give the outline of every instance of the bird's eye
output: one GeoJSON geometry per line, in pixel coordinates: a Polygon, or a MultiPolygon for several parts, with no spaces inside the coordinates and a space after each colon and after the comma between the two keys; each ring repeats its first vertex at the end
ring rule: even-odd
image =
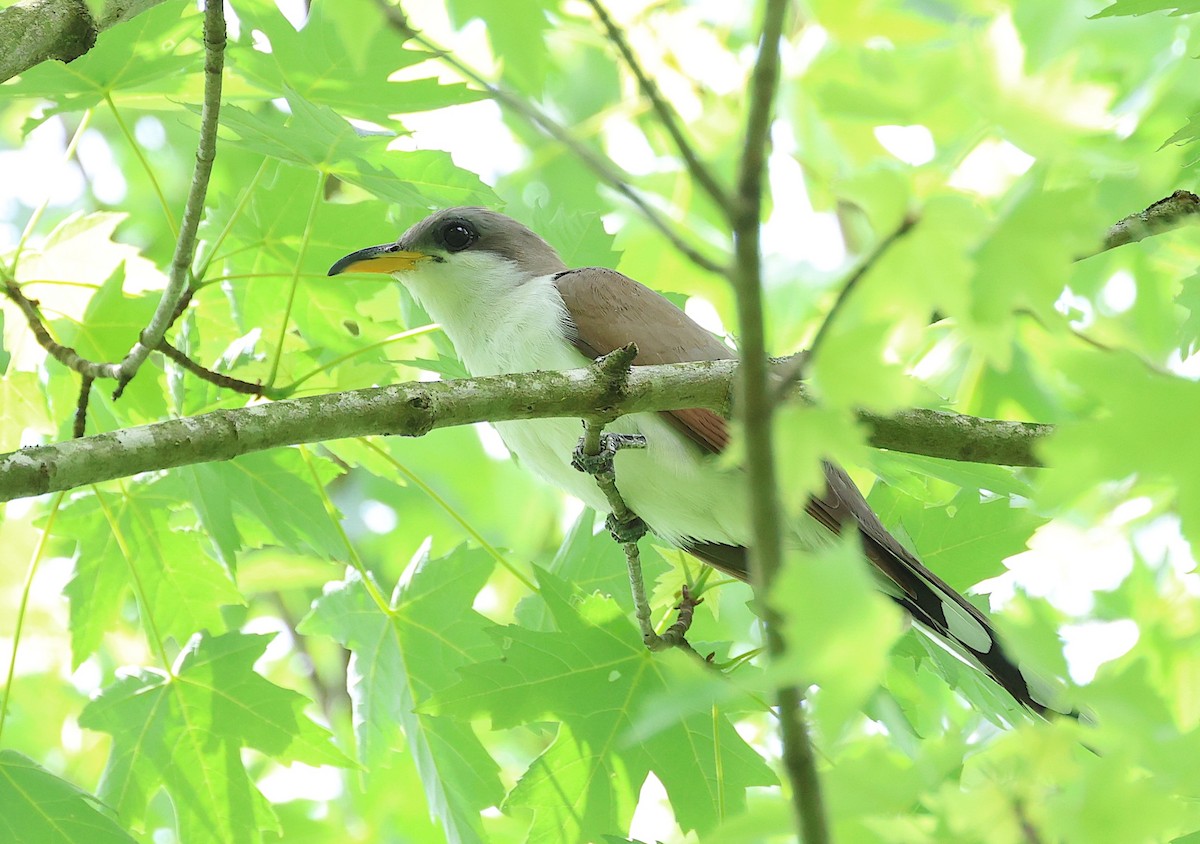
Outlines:
{"type": "Polygon", "coordinates": [[[461,222],[455,222],[446,226],[442,233],[443,240],[447,249],[452,252],[462,251],[472,244],[477,238],[475,231],[467,225],[461,222]]]}

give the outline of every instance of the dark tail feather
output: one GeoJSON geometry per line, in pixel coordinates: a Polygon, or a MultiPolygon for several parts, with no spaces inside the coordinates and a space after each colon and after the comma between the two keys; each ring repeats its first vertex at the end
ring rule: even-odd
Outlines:
{"type": "MultiPolygon", "coordinates": [[[[840,467],[825,463],[827,490],[823,497],[810,499],[807,513],[833,532],[840,533],[845,524],[858,526],[866,555],[876,569],[893,587],[884,590],[923,627],[951,646],[959,654],[987,674],[1021,704],[1040,715],[1075,714],[1058,712],[1041,699],[1017,664],[1006,652],[989,619],[979,610],[933,573],[887,532],[849,477],[840,467]]],[[[743,580],[748,580],[748,563],[744,547],[709,543],[689,543],[685,549],[722,572],[743,580]]]]}

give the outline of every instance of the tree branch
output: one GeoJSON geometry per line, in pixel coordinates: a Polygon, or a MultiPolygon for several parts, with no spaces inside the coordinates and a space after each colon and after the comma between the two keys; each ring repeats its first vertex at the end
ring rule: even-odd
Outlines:
{"type": "MultiPolygon", "coordinates": [[[[628,377],[625,394],[614,400],[609,383],[592,369],[531,373],[428,383],[417,382],[268,403],[160,422],[22,450],[0,456],[0,502],[163,469],[228,459],[271,448],[343,438],[379,435],[421,436],[434,429],[481,422],[551,417],[582,417],[700,407],[729,415],[736,360],[635,367],[628,377]]],[[[1032,447],[1052,432],[1052,425],[984,420],[931,410],[912,410],[889,417],[861,414],[874,446],[945,458],[1037,466],[1032,447]]]]}
{"type": "Polygon", "coordinates": [[[634,54],[624,34],[611,18],[600,0],[587,0],[605,29],[609,39],[620,53],[643,93],[649,101],[661,124],[671,138],[685,164],[690,175],[712,199],[718,208],[728,208],[731,200],[727,192],[718,182],[707,166],[701,161],[685,135],[674,112],[663,98],[653,80],[647,75],[634,54]]]}
{"type": "Polygon", "coordinates": [[[911,216],[905,218],[899,227],[880,242],[873,251],[849,277],[843,285],[807,350],[807,359],[816,362],[818,352],[828,335],[834,321],[861,281],[874,267],[898,240],[909,232],[917,222],[917,218],[911,216]]]}
{"type": "Polygon", "coordinates": [[[149,355],[161,342],[188,291],[191,267],[196,247],[196,236],[204,208],[206,194],[216,153],[216,140],[222,83],[226,30],[222,0],[206,0],[204,22],[205,66],[205,85],[195,166],[181,226],[168,276],[168,282],[150,322],[120,364],[114,397],[118,397],[149,355]]]}
{"type": "Polygon", "coordinates": [[[81,379],[80,391],[76,406],[76,410],[73,423],[73,437],[82,438],[86,432],[86,420],[91,388],[94,380],[91,376],[83,375],[81,379]]]}
{"type": "Polygon", "coordinates": [[[1178,228],[1191,223],[1200,222],[1200,196],[1185,190],[1177,190],[1170,196],[1155,202],[1143,211],[1127,216],[1110,227],[1105,236],[1102,246],[1090,254],[1079,256],[1077,260],[1178,228]]]}
{"type": "MultiPolygon", "coordinates": [[[[782,620],[766,599],[782,563],[781,523],[772,437],[772,420],[775,398],[770,387],[763,312],[760,233],[764,190],[763,185],[775,97],[779,82],[780,46],[788,0],[766,0],[758,54],[750,82],[750,100],[741,163],[730,215],[734,238],[735,261],[728,274],[736,293],[740,332],[739,343],[744,406],[741,415],[745,429],[745,449],[753,543],[750,548],[751,579],[764,617],[767,650],[773,662],[784,656],[785,646],[779,629],[782,620]]],[[[804,690],[797,685],[780,687],[776,696],[781,728],[782,762],[791,787],[792,806],[804,844],[828,844],[828,829],[813,745],[803,709],[804,690]]]]}
{"type": "Polygon", "coordinates": [[[909,409],[889,416],[860,410],[857,417],[869,430],[868,441],[877,448],[966,462],[1028,467],[1042,466],[1034,448],[1055,431],[1051,424],[988,419],[929,409],[909,409]]]}
{"type": "MultiPolygon", "coordinates": [[[[607,501],[610,512],[605,522],[614,540],[620,545],[625,555],[636,617],[644,644],[651,650],[661,650],[674,645],[695,654],[684,637],[689,627],[696,602],[689,600],[685,586],[681,605],[680,619],[663,637],[657,634],[652,624],[651,611],[646,594],[638,542],[648,531],[646,524],[626,503],[616,484],[615,457],[620,450],[630,448],[645,448],[647,443],[643,435],[605,434],[602,429],[613,417],[609,414],[584,416],[584,433],[572,457],[571,466],[592,476],[607,501]]],[[[630,343],[596,360],[593,368],[607,381],[609,394],[618,399],[623,393],[638,351],[636,344],[630,343]]]]}
{"type": "Polygon", "coordinates": [[[771,419],[774,403],[768,387],[769,362],[765,342],[761,278],[760,225],[763,196],[763,182],[774,97],[779,75],[779,46],[786,0],[767,0],[758,55],[751,80],[750,103],[736,193],[728,212],[734,239],[734,264],[726,271],[736,295],[739,329],[739,357],[742,363],[743,415],[746,438],[746,465],[749,482],[753,542],[750,553],[752,581],[760,597],[766,595],[781,559],[777,486],[773,462],[771,419]]]}
{"type": "Polygon", "coordinates": [[[56,360],[63,365],[87,378],[93,379],[103,377],[116,378],[117,366],[111,363],[97,362],[83,357],[74,349],[59,343],[51,336],[42,318],[39,308],[39,302],[26,296],[16,282],[6,278],[4,286],[4,293],[21,311],[37,342],[56,360]]]}
{"type": "Polygon", "coordinates": [[[86,0],[23,0],[0,11],[0,83],[5,81],[47,60],[71,61],[89,51],[94,45],[99,33],[158,4],[164,0],[109,0],[103,3],[99,15],[94,17],[86,0]]]}

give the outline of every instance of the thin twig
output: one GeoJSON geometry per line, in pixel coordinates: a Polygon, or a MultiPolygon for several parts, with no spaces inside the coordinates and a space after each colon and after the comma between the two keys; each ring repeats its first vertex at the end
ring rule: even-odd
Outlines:
{"type": "Polygon", "coordinates": [[[785,686],[779,689],[777,697],[782,749],[782,762],[791,784],[793,806],[798,815],[804,844],[828,844],[830,837],[821,794],[822,788],[816,765],[815,749],[810,736],[804,708],[804,692],[796,686],[785,686]]]}
{"type": "MultiPolygon", "coordinates": [[[[1157,365],[1143,356],[1128,349],[1110,345],[1094,338],[1085,332],[1072,326],[1067,322],[1067,329],[1074,338],[1096,350],[1110,354],[1124,353],[1130,355],[1149,372],[1155,375],[1171,378],[1177,377],[1175,373],[1157,365]]],[[[1039,327],[1052,334],[1053,330],[1037,313],[1028,308],[1019,308],[1013,312],[1019,316],[1024,316],[1034,321],[1039,327]]]]}
{"type": "Polygon", "coordinates": [[[92,384],[94,380],[91,376],[83,375],[81,379],[80,391],[77,403],[73,426],[73,437],[77,439],[85,436],[87,412],[92,384]]]}
{"type": "Polygon", "coordinates": [[[628,506],[618,490],[613,462],[617,451],[626,448],[645,448],[645,437],[602,433],[603,423],[594,418],[584,418],[585,433],[572,460],[573,466],[592,475],[607,500],[611,512],[606,519],[606,526],[626,557],[627,569],[636,617],[643,642],[650,651],[657,651],[675,647],[700,657],[685,638],[693,618],[694,608],[699,602],[690,598],[685,588],[678,609],[678,620],[660,636],[654,629],[649,602],[646,592],[638,542],[648,531],[646,524],[628,506]]]}
{"type": "Polygon", "coordinates": [[[255,396],[269,396],[272,391],[260,383],[250,382],[239,379],[211,370],[194,361],[183,352],[164,339],[159,342],[157,350],[185,370],[194,375],[217,386],[239,393],[255,396]]]}
{"type": "Polygon", "coordinates": [[[60,344],[50,335],[40,314],[38,302],[25,296],[18,285],[11,280],[7,280],[4,286],[4,292],[22,312],[36,340],[51,356],[70,369],[83,375],[93,378],[115,378],[118,370],[116,364],[96,362],[79,355],[73,348],[60,344]]]}
{"type": "Polygon", "coordinates": [[[816,354],[823,344],[835,319],[860,282],[898,239],[909,231],[917,222],[916,218],[909,217],[890,235],[877,245],[876,249],[846,280],[820,326],[809,348],[803,352],[792,356],[784,367],[779,370],[773,388],[776,401],[780,400],[793,389],[794,385],[803,379],[809,365],[816,360],[816,354]]]}
{"type": "Polygon", "coordinates": [[[302,617],[292,611],[280,590],[270,590],[265,597],[274,607],[280,619],[291,634],[294,646],[298,655],[308,663],[308,674],[314,697],[327,721],[334,724],[336,717],[335,710],[341,708],[349,699],[344,671],[346,665],[344,661],[339,663],[340,672],[336,682],[326,682],[319,668],[320,664],[314,657],[308,645],[308,637],[295,633],[302,617]]]}
{"type": "MultiPolygon", "coordinates": [[[[606,439],[603,434],[604,420],[596,417],[584,418],[584,434],[572,463],[579,470],[591,474],[609,505],[610,513],[607,523],[615,541],[620,545],[625,555],[637,622],[645,645],[652,650],[661,649],[659,638],[654,630],[642,572],[638,541],[647,531],[646,525],[628,506],[617,488],[614,461],[619,447],[645,447],[645,440],[622,443],[611,435],[606,439]]],[[[632,343],[599,359],[594,366],[606,381],[606,390],[617,396],[622,393],[638,348],[632,343]]]]}
{"type": "Polygon", "coordinates": [[[662,96],[656,84],[649,77],[634,54],[623,32],[610,17],[600,0],[587,0],[606,31],[609,39],[621,54],[626,64],[636,79],[640,88],[649,101],[661,124],[671,138],[692,177],[708,194],[719,208],[729,208],[730,199],[727,190],[720,185],[706,164],[702,162],[685,135],[674,112],[662,96]]]}
{"type": "Polygon", "coordinates": [[[750,103],[736,197],[729,207],[734,242],[735,260],[728,273],[736,294],[739,319],[739,342],[743,391],[742,414],[747,444],[746,461],[753,527],[752,578],[759,595],[766,596],[781,556],[778,510],[771,435],[772,398],[767,388],[769,366],[765,342],[761,281],[760,222],[763,199],[763,180],[773,101],[779,74],[778,43],[781,37],[785,0],[768,0],[759,53],[751,80],[750,103]]]}
{"type": "Polygon", "coordinates": [[[376,0],[387,22],[405,38],[413,41],[432,53],[441,61],[484,89],[492,99],[567,148],[606,183],[633,204],[650,224],[662,234],[684,256],[702,269],[719,274],[723,272],[722,266],[702,253],[682,238],[662,214],[639,193],[608,159],[598,154],[575,138],[567,129],[544,112],[515,94],[492,82],[448,51],[435,44],[411,25],[403,11],[384,0],[376,0]]]}
{"type": "MultiPolygon", "coordinates": [[[[738,301],[747,478],[753,542],[750,555],[752,580],[763,610],[767,648],[773,661],[782,657],[785,647],[779,627],[782,620],[769,603],[770,588],[782,562],[779,508],[774,464],[771,421],[774,399],[769,387],[769,362],[765,345],[761,274],[760,227],[763,199],[763,182],[774,100],[779,81],[780,47],[787,0],[767,0],[758,54],[751,79],[749,108],[737,189],[730,216],[734,237],[735,261],[729,272],[738,301]]],[[[802,689],[787,685],[777,692],[784,766],[791,785],[793,809],[805,844],[828,844],[829,834],[811,740],[804,721],[802,689]]]]}
{"type": "MultiPolygon", "coordinates": [[[[42,200],[30,215],[22,231],[16,247],[9,260],[9,269],[15,281],[20,257],[32,234],[38,225],[53,196],[52,192],[48,190],[42,200]]],[[[79,165],[79,161],[75,154],[82,138],[90,124],[93,113],[92,109],[87,109],[83,113],[64,151],[63,160],[64,165],[73,160],[79,165]]],[[[86,184],[87,178],[85,172],[84,177],[86,184]]],[[[7,43],[1,39],[0,43],[7,43]]]]}
{"type": "Polygon", "coordinates": [[[114,397],[119,397],[153,349],[157,348],[177,314],[177,306],[189,287],[190,269],[195,253],[197,231],[203,214],[208,185],[216,152],[216,140],[222,83],[226,30],[222,0],[206,0],[204,22],[205,66],[205,83],[195,167],[181,226],[168,276],[168,282],[150,322],[120,364],[114,397]]]}
{"type": "Polygon", "coordinates": [[[198,288],[193,284],[189,284],[180,297],[177,302],[169,320],[169,325],[174,325],[182,316],[190,304],[198,288]]]}
{"type": "Polygon", "coordinates": [[[828,335],[835,320],[863,278],[876,266],[879,261],[896,242],[913,228],[917,221],[916,217],[906,217],[899,227],[878,244],[876,248],[845,282],[831,308],[827,313],[807,351],[809,361],[816,362],[818,352],[828,335]]]}
{"type": "Polygon", "coordinates": [[[1016,817],[1026,844],[1042,844],[1042,838],[1038,831],[1029,818],[1025,810],[1023,803],[1019,799],[1013,801],[1013,810],[1016,817]]]}

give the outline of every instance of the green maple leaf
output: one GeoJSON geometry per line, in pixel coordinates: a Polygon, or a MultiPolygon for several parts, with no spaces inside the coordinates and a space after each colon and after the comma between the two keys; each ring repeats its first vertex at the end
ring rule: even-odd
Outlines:
{"type": "Polygon", "coordinates": [[[537,90],[544,82],[549,65],[544,35],[550,27],[546,0],[512,0],[503,4],[492,3],[487,0],[452,0],[447,7],[456,25],[460,27],[477,18],[484,21],[493,52],[497,57],[501,57],[505,77],[527,90],[537,90]]]}
{"type": "Polygon", "coordinates": [[[649,654],[630,623],[610,599],[593,595],[574,606],[568,584],[543,570],[539,574],[540,592],[558,629],[549,633],[511,626],[490,630],[503,656],[471,667],[458,683],[437,695],[424,710],[464,718],[487,715],[496,730],[549,719],[565,725],[547,751],[533,763],[504,805],[505,811],[531,810],[534,816],[531,840],[585,840],[606,834],[628,822],[628,813],[646,776],[652,770],[668,791],[678,822],[686,829],[708,829],[724,814],[743,810],[746,787],[774,783],[770,769],[738,735],[725,715],[713,716],[719,693],[729,687],[712,677],[696,685],[697,673],[705,670],[680,654],[649,654]],[[698,691],[665,718],[660,707],[670,705],[671,690],[684,683],[698,691]]]}
{"type": "MultiPolygon", "coordinates": [[[[557,577],[571,583],[581,594],[598,593],[609,595],[626,613],[634,610],[623,551],[607,531],[593,532],[597,513],[590,508],[584,508],[576,519],[548,567],[549,571],[557,577]]],[[[517,617],[523,626],[541,630],[554,629],[547,604],[535,594],[522,600],[517,609],[517,617]]],[[[645,581],[651,584],[670,570],[658,554],[643,551],[641,559],[645,581]]],[[[672,585],[673,591],[678,589],[678,583],[672,585]]]]}
{"type": "Polygon", "coordinates": [[[780,682],[796,682],[820,686],[813,703],[823,734],[836,738],[876,690],[888,664],[890,649],[903,630],[902,611],[880,592],[879,577],[865,560],[856,537],[851,536],[811,552],[790,551],[773,585],[769,599],[781,617],[780,632],[787,645],[784,656],[767,671],[780,682]]]}
{"type": "Polygon", "coordinates": [[[1028,539],[1045,520],[1026,508],[1013,507],[1008,499],[982,500],[975,489],[960,490],[948,507],[929,507],[904,494],[885,486],[872,491],[871,502],[886,523],[902,525],[925,564],[956,590],[963,591],[986,579],[1004,572],[1003,559],[1025,550],[1028,539]]]}
{"type": "Polygon", "coordinates": [[[1193,470],[1200,460],[1200,449],[1190,431],[1189,421],[1200,412],[1200,389],[1195,382],[1181,378],[1169,378],[1147,371],[1142,361],[1129,354],[1112,354],[1101,357],[1081,354],[1061,357],[1062,372],[1089,395],[1095,406],[1087,418],[1062,423],[1039,451],[1048,467],[1069,467],[1069,471],[1048,472],[1039,479],[1038,503],[1059,506],[1063,501],[1092,494],[1103,484],[1133,478],[1146,485],[1161,485],[1173,496],[1185,535],[1194,543],[1200,538],[1200,479],[1193,470]]]}
{"type": "Polygon", "coordinates": [[[207,553],[201,533],[170,529],[170,511],[179,504],[155,484],[127,484],[120,496],[98,490],[95,495],[76,499],[60,511],[53,525],[54,532],[79,544],[80,552],[73,575],[65,590],[70,602],[70,626],[73,664],[77,666],[98,648],[104,634],[114,628],[125,600],[135,583],[147,604],[140,609],[149,614],[145,621],[162,637],[172,637],[183,643],[198,629],[223,628],[220,605],[244,603],[242,597],[226,571],[207,553]]]}
{"type": "Polygon", "coordinates": [[[190,36],[197,36],[201,29],[201,15],[195,7],[184,4],[163,4],[147,10],[101,34],[93,48],[68,64],[46,61],[22,73],[18,81],[4,87],[9,95],[51,99],[58,105],[37,118],[36,124],[56,113],[90,108],[119,92],[127,99],[162,107],[168,104],[167,97],[179,95],[203,69],[202,54],[190,36]]]}
{"type": "Polygon", "coordinates": [[[9,844],[133,844],[134,840],[105,813],[95,798],[39,766],[32,760],[13,750],[0,750],[0,805],[5,809],[0,814],[0,837],[9,844]]]}
{"type": "Polygon", "coordinates": [[[493,192],[474,175],[455,166],[447,153],[424,150],[402,152],[386,150],[389,137],[362,136],[344,119],[327,107],[312,103],[290,88],[284,91],[290,114],[286,115],[272,108],[259,115],[228,104],[222,109],[221,124],[238,136],[236,144],[279,160],[324,172],[386,200],[420,207],[489,204],[496,202],[493,192]]]}
{"type": "Polygon", "coordinates": [[[1172,15],[1185,15],[1200,12],[1200,3],[1195,0],[1118,0],[1091,17],[1098,18],[1117,16],[1137,16],[1161,11],[1168,12],[1172,15]]]}
{"type": "Polygon", "coordinates": [[[501,801],[503,795],[497,766],[467,723],[416,711],[437,690],[455,682],[455,668],[470,666],[495,652],[485,631],[491,624],[470,607],[491,572],[494,561],[482,551],[459,549],[443,559],[429,560],[419,556],[393,594],[387,613],[371,598],[371,591],[356,574],[329,586],[299,627],[301,633],[328,635],[353,652],[348,672],[360,759],[368,768],[382,765],[398,745],[402,733],[407,740],[432,810],[452,841],[483,841],[478,812],[501,801]]]}
{"type": "Polygon", "coordinates": [[[534,210],[532,217],[532,228],[539,233],[554,247],[568,267],[600,266],[605,267],[616,267],[621,257],[621,252],[613,248],[614,236],[605,230],[600,215],[591,213],[571,213],[559,205],[553,213],[540,207],[534,210]]]}
{"type": "Polygon", "coordinates": [[[989,354],[999,369],[1008,369],[1012,355],[1011,339],[1018,311],[1029,310],[1051,323],[1057,316],[1053,308],[1076,256],[1085,253],[1105,225],[1091,186],[1059,190],[1044,189],[1042,173],[1034,171],[996,221],[995,227],[976,253],[976,272],[969,286],[971,302],[962,327],[981,348],[989,354]]]}
{"type": "Polygon", "coordinates": [[[1200,275],[1194,274],[1181,282],[1181,289],[1175,300],[1177,304],[1187,310],[1188,314],[1180,329],[1180,338],[1179,347],[1181,356],[1185,358],[1191,355],[1200,345],[1200,275]]]}
{"type": "MultiPolygon", "coordinates": [[[[311,483],[298,482],[298,478],[312,478],[303,457],[294,449],[276,449],[271,451],[244,455],[232,461],[198,464],[180,469],[164,482],[164,488],[191,502],[203,525],[213,539],[224,562],[231,566],[239,548],[273,545],[309,552],[325,558],[343,560],[346,554],[344,540],[311,483]]],[[[330,481],[337,471],[329,462],[316,461],[317,470],[322,482],[330,481]]]]}
{"type": "Polygon", "coordinates": [[[434,58],[429,52],[401,48],[402,39],[381,20],[366,26],[363,19],[379,17],[373,3],[362,0],[344,0],[336,4],[314,4],[305,25],[297,31],[274,4],[238,6],[239,16],[244,20],[242,42],[230,51],[230,67],[273,97],[286,85],[314,103],[331,106],[342,114],[386,125],[392,112],[408,113],[474,101],[485,95],[460,83],[444,85],[433,78],[405,81],[389,81],[390,75],[434,58]],[[267,37],[270,53],[252,47],[251,27],[267,37]]]}
{"type": "Polygon", "coordinates": [[[145,668],[102,691],[80,714],[80,726],[112,735],[113,746],[100,788],[100,798],[113,805],[126,824],[140,824],[150,798],[162,787],[170,794],[178,820],[180,839],[187,842],[260,842],[264,831],[278,831],[278,824],[268,802],[254,786],[241,759],[242,749],[256,749],[283,763],[346,765],[348,760],[330,743],[330,733],[302,714],[308,702],[302,695],[272,684],[253,670],[253,663],[262,655],[271,636],[230,633],[219,636],[196,635],[182,652],[170,676],[145,668]]]}
{"type": "Polygon", "coordinates": [[[30,428],[41,434],[51,434],[56,429],[51,421],[46,402],[45,389],[34,372],[11,371],[0,377],[0,452],[14,451],[23,444],[27,445],[34,444],[29,442],[22,443],[22,434],[30,428]]]}
{"type": "MultiPolygon", "coordinates": [[[[283,163],[272,165],[252,191],[239,197],[226,196],[206,219],[202,230],[205,237],[216,238],[221,231],[228,232],[214,261],[223,271],[263,277],[241,278],[228,286],[228,296],[240,327],[248,331],[260,325],[271,337],[283,315],[279,307],[280,297],[286,293],[299,263],[302,276],[293,281],[301,286],[288,317],[312,350],[327,358],[369,350],[373,343],[402,330],[389,276],[361,280],[349,275],[328,283],[322,276],[336,259],[362,246],[396,240],[397,223],[389,218],[386,204],[375,201],[336,203],[320,201],[321,181],[311,172],[283,163]],[[389,294],[391,307],[385,310],[372,298],[389,294]],[[315,198],[318,202],[311,228],[305,225],[315,198]],[[319,281],[304,276],[322,275],[319,281]]],[[[380,346],[366,355],[355,354],[354,362],[383,361],[386,350],[380,346]]]]}

